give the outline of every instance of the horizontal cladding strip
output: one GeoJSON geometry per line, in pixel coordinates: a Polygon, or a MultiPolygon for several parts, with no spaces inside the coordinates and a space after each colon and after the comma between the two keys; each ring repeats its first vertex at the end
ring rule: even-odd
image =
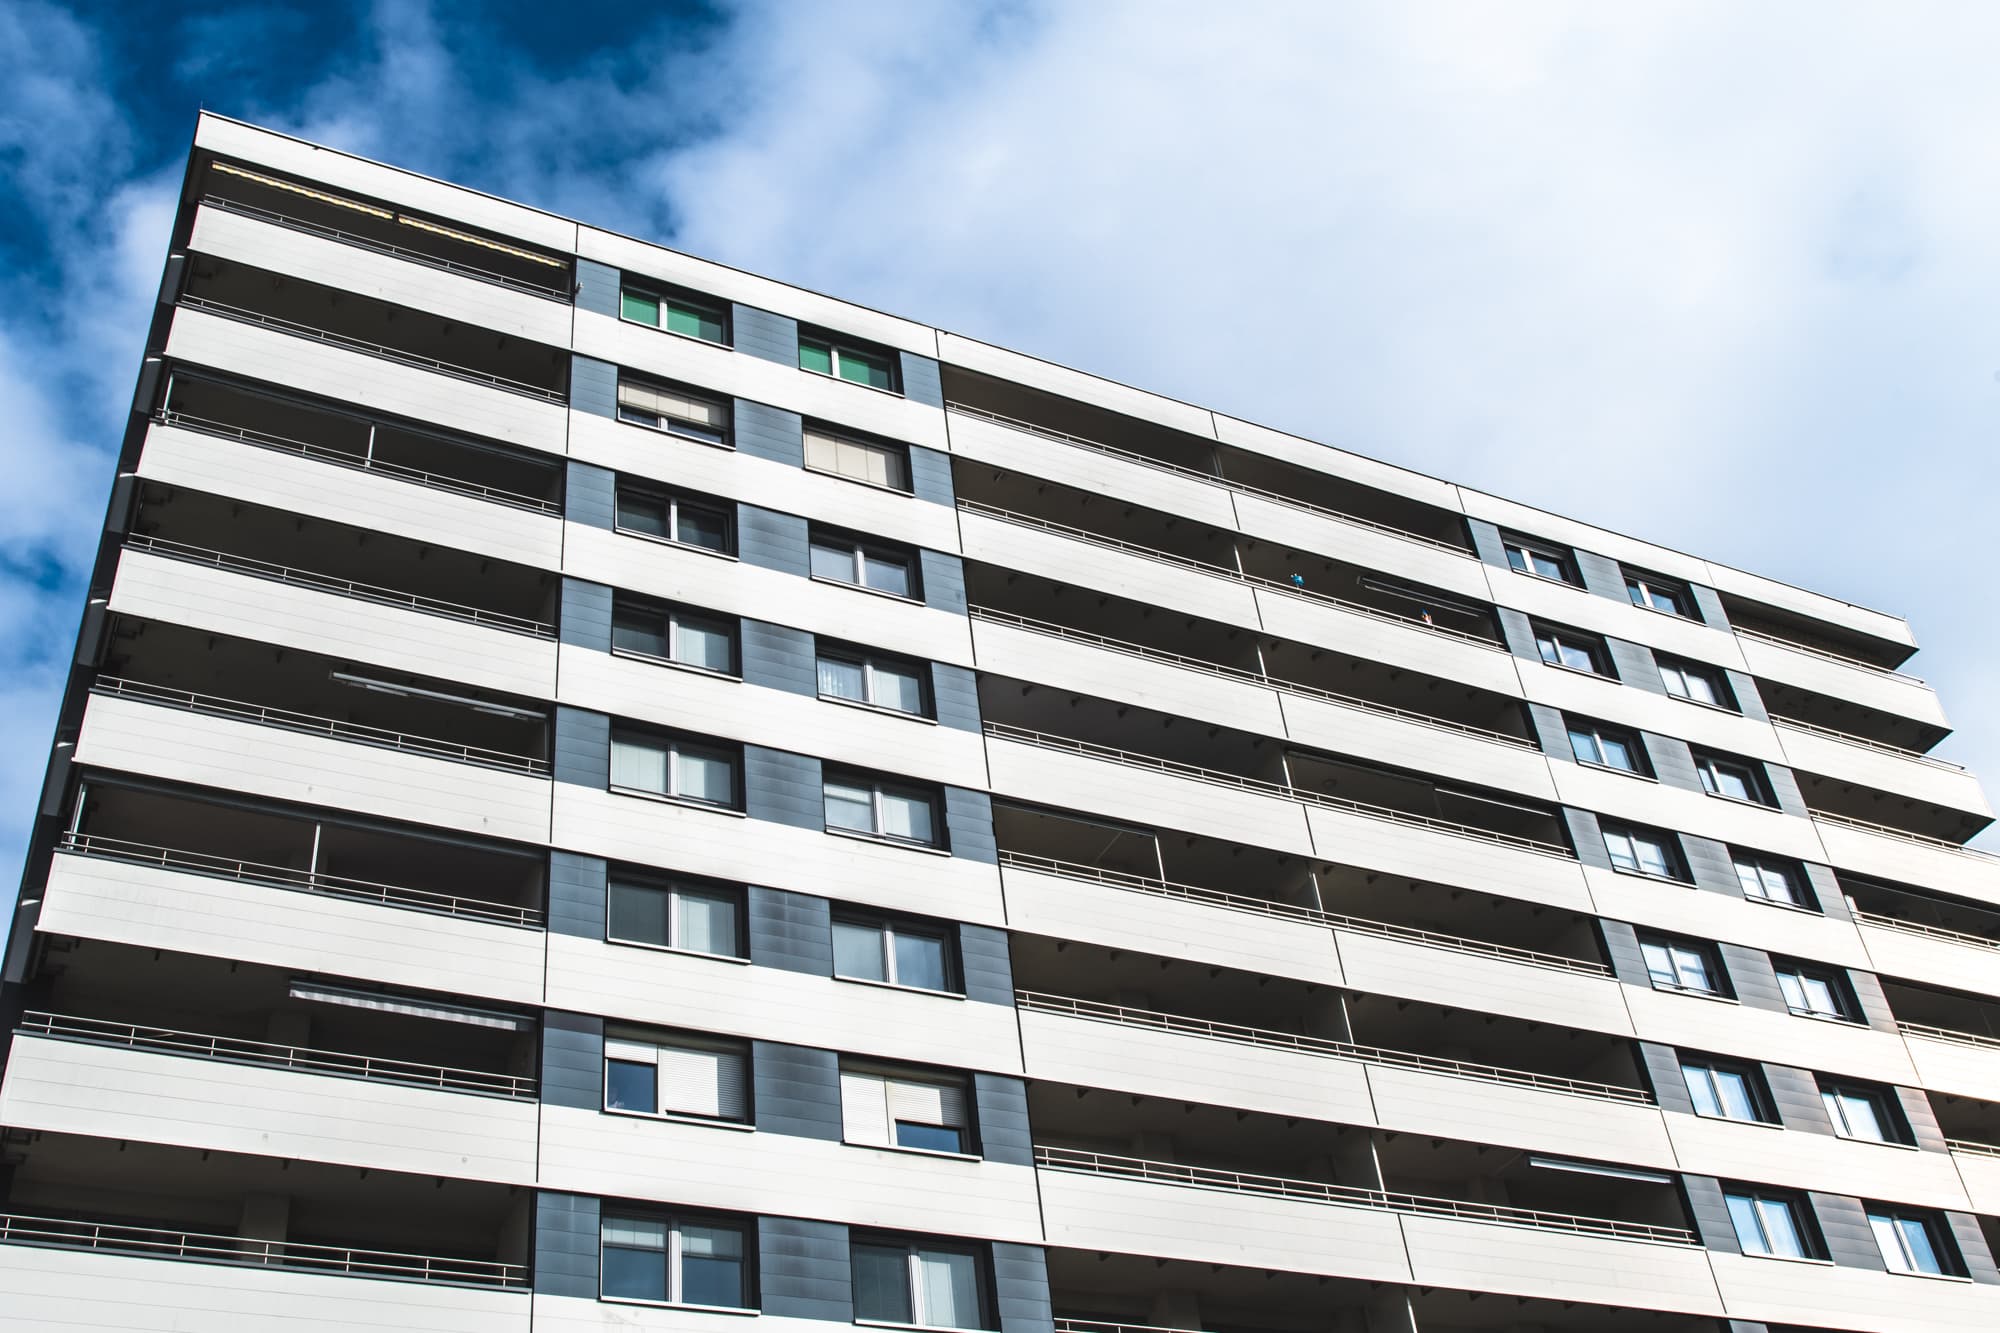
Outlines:
{"type": "Polygon", "coordinates": [[[1489,589],[1482,597],[1541,621],[1575,627],[1589,632],[1644,645],[1680,657],[1733,670],[1745,670],[1743,653],[1735,634],[1694,620],[1661,612],[1597,594],[1584,588],[1500,566],[1484,566],[1489,589]]]}
{"type": "Polygon", "coordinates": [[[188,248],[192,251],[433,314],[452,321],[565,350],[569,346],[572,309],[567,301],[557,302],[427,264],[411,262],[370,248],[205,202],[197,209],[188,248]]]}
{"type": "Polygon", "coordinates": [[[1414,1278],[1419,1284],[1568,1302],[1582,1301],[1626,1308],[1673,1310],[1712,1316],[1723,1313],[1708,1266],[1709,1251],[1424,1216],[1403,1218],[1402,1225],[1414,1278]]]}
{"type": "Polygon", "coordinates": [[[1777,736],[1789,766],[1799,770],[1982,816],[1990,816],[1993,812],[1977,777],[1965,770],[1917,755],[1851,741],[1781,721],[1776,724],[1777,736]]]}
{"type": "Polygon", "coordinates": [[[15,1037],[0,1094],[0,1123],[19,1128],[317,1161],[358,1167],[525,1185],[534,1184],[538,1106],[532,1101],[507,1101],[365,1079],[347,1078],[22,1034],[15,1037]]]}
{"type": "Polygon", "coordinates": [[[1522,694],[1531,703],[1672,738],[1743,757],[1781,763],[1786,761],[1774,729],[1766,722],[1730,710],[1698,704],[1608,678],[1525,659],[1516,659],[1522,694]]]}
{"type": "Polygon", "coordinates": [[[1954,1149],[1951,1155],[1974,1211],[1990,1216],[2000,1215],[2000,1156],[1987,1152],[1970,1152],[1954,1149]]]}
{"type": "Polygon", "coordinates": [[[421,487],[391,475],[155,423],[150,429],[137,469],[139,476],[189,489],[548,570],[561,568],[562,524],[559,517],[496,504],[445,489],[421,487]]]}
{"type": "Polygon", "coordinates": [[[1828,861],[1836,868],[1897,883],[1910,883],[1948,894],[1954,894],[1993,906],[2000,906],[2000,857],[1972,849],[1959,849],[1821,818],[1814,821],[1828,861]]]}
{"type": "Polygon", "coordinates": [[[1895,977],[2000,998],[2000,941],[1977,942],[1973,939],[1909,928],[1909,922],[1894,926],[1863,916],[1858,919],[1858,926],[1871,968],[1885,977],[1895,977]]]}
{"type": "Polygon", "coordinates": [[[2000,1102],[2000,1043],[1989,1039],[1983,1043],[1952,1040],[1942,1035],[1905,1031],[1904,1041],[1916,1072],[1914,1081],[1928,1089],[1990,1102],[2000,1102]]]}
{"type": "Polygon", "coordinates": [[[1739,944],[1769,952],[1848,967],[1870,968],[1869,960],[1853,922],[1840,917],[1776,906],[1723,892],[1597,867],[1587,867],[1584,872],[1597,913],[1603,918],[1718,942],[1739,944]]]}
{"type": "Polygon", "coordinates": [[[1763,639],[1739,636],[1749,673],[1938,727],[1949,727],[1938,698],[1928,685],[1913,678],[1874,671],[1860,664],[1850,664],[1763,639]]]}
{"type": "Polygon", "coordinates": [[[460,431],[557,455],[563,455],[569,410],[560,403],[529,398],[516,393],[191,308],[176,310],[165,353],[171,358],[460,431]]]}
{"type": "Polygon", "coordinates": [[[1923,1207],[1967,1210],[1972,1204],[1950,1153],[1834,1137],[1829,1134],[1680,1113],[1665,1116],[1677,1161],[1684,1170],[1699,1175],[1847,1195],[1923,1207]]]}
{"type": "Polygon", "coordinates": [[[1583,869],[1575,860],[1338,809],[1313,806],[1305,809],[1316,855],[1320,859],[1444,885],[1467,888],[1586,913],[1594,912],[1583,869]]]}
{"type": "Polygon", "coordinates": [[[1751,1060],[1777,1059],[1798,1067],[1885,1083],[1909,1085],[1918,1077],[1904,1042],[1894,1032],[1691,994],[1628,985],[1624,988],[1636,1035],[1642,1040],[1751,1060]]]}
{"type": "Polygon", "coordinates": [[[1613,770],[1558,760],[1551,764],[1560,803],[1599,815],[1666,829],[1807,862],[1822,863],[1827,859],[1813,821],[1803,814],[1791,814],[1774,807],[1726,798],[1613,770]]]}
{"type": "Polygon", "coordinates": [[[2000,1325],[2000,1286],[1915,1278],[1874,1268],[1780,1260],[1714,1251],[1709,1256],[1716,1285],[1733,1319],[1778,1325],[1811,1326],[1863,1333],[1986,1333],[2000,1325]]]}

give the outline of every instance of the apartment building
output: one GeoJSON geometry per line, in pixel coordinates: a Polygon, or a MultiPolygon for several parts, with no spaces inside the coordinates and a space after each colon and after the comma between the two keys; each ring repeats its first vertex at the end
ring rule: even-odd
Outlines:
{"type": "Polygon", "coordinates": [[[1900,619],[1166,398],[213,115],[199,120],[7,954],[0,1098],[0,1310],[9,1329],[819,1332],[844,1326],[1009,1333],[1787,1333],[2000,1328],[2000,860],[1963,846],[1993,815],[1973,776],[1927,753],[1949,730],[1900,619]]]}

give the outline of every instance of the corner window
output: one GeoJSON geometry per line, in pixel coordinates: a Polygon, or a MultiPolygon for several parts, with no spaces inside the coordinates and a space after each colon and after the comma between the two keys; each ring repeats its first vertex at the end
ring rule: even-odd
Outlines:
{"type": "Polygon", "coordinates": [[[918,716],[928,716],[923,669],[912,663],[859,652],[822,648],[818,652],[817,669],[818,691],[822,698],[840,699],[918,716]]]}
{"type": "Polygon", "coordinates": [[[815,533],[810,540],[810,570],[813,577],[854,585],[905,598],[917,597],[916,558],[909,552],[830,533],[815,533]]]}
{"type": "Polygon", "coordinates": [[[854,1144],[962,1154],[972,1151],[966,1079],[885,1067],[843,1063],[840,1074],[844,1142],[854,1144]]]}
{"type": "Polygon", "coordinates": [[[609,787],[734,808],[738,803],[738,772],[740,753],[721,746],[684,739],[627,731],[614,731],[611,740],[609,787]]]}
{"type": "Polygon", "coordinates": [[[1796,963],[1778,963],[1775,971],[1780,990],[1790,1011],[1798,1015],[1851,1022],[1858,1021],[1859,1011],[1846,978],[1833,970],[1796,963]]]}
{"type": "Polygon", "coordinates": [[[1696,768],[1705,791],[1712,795],[1734,800],[1768,806],[1774,805],[1764,776],[1753,762],[1722,756],[1697,752],[1694,757],[1696,768]]]}
{"type": "Polygon", "coordinates": [[[621,375],[618,387],[618,416],[620,420],[726,448],[730,442],[730,410],[724,402],[668,386],[644,383],[621,375]]]}
{"type": "Polygon", "coordinates": [[[1658,831],[1604,823],[1601,830],[1606,852],[1614,867],[1623,871],[1686,881],[1686,874],[1672,835],[1658,831]]]}
{"type": "Polygon", "coordinates": [[[943,928],[896,920],[835,919],[832,924],[835,977],[960,994],[949,933],[943,928]]]}
{"type": "Polygon", "coordinates": [[[613,650],[645,656],[732,676],[738,674],[737,655],[739,622],[733,618],[720,617],[620,594],[614,600],[611,642],[613,650]]]}
{"type": "Polygon", "coordinates": [[[1626,584],[1629,596],[1634,605],[1685,618],[1692,618],[1691,599],[1684,586],[1655,575],[1632,572],[1626,575],[1626,584]]]}
{"type": "Polygon", "coordinates": [[[804,433],[804,461],[807,468],[906,493],[911,490],[909,451],[904,445],[864,440],[855,437],[833,433],[815,426],[808,426],[804,433]]]}
{"type": "Polygon", "coordinates": [[[616,523],[617,530],[724,554],[734,555],[734,527],[732,509],[720,503],[671,493],[653,491],[621,482],[616,491],[616,523]]]}
{"type": "Polygon", "coordinates": [[[1768,1102],[1762,1091],[1759,1078],[1749,1067],[1714,1061],[1684,1058],[1681,1062],[1682,1076],[1697,1114],[1746,1122],[1775,1123],[1766,1110],[1768,1102]]]}
{"type": "Polygon", "coordinates": [[[748,1228],[738,1221],[703,1217],[627,1216],[607,1213],[601,1221],[601,1295],[610,1299],[734,1309],[752,1308],[745,1257],[748,1247],[748,1228]]]}
{"type": "Polygon", "coordinates": [[[1867,1209],[1868,1221],[1886,1267],[1893,1273],[1941,1275],[1956,1275],[1962,1272],[1956,1251],[1937,1216],[1928,1212],[1871,1205],[1867,1209]]]}
{"type": "Polygon", "coordinates": [[[748,1120],[748,1051],[742,1043],[683,1036],[661,1037],[621,1036],[608,1032],[605,1043],[605,1109],[641,1115],[676,1115],[740,1123],[748,1120]]]}
{"type": "Polygon", "coordinates": [[[1803,873],[1798,867],[1783,861],[1747,853],[1732,851],[1732,861],[1746,898],[1784,906],[1814,910],[1803,886],[1803,873]]]}
{"type": "Polygon", "coordinates": [[[655,883],[615,877],[607,883],[607,940],[727,957],[742,957],[742,896],[734,890],[689,883],[655,883]]]}
{"type": "Polygon", "coordinates": [[[1580,587],[1571,553],[1561,547],[1510,534],[1503,534],[1503,543],[1509,566],[1518,571],[1580,587]]]}
{"type": "Polygon", "coordinates": [[[835,339],[826,335],[802,332],[799,341],[798,363],[801,369],[897,393],[896,356],[886,349],[835,339]]]}
{"type": "Polygon", "coordinates": [[[1720,996],[1726,993],[1722,979],[1724,975],[1719,959],[1711,947],[1690,941],[1655,935],[1641,935],[1639,944],[1654,988],[1720,996]]]}
{"type": "Polygon", "coordinates": [[[1736,711],[1736,707],[1723,673],[1713,668],[1659,656],[1657,663],[1665,689],[1669,695],[1688,701],[1736,711]]]}
{"type": "Polygon", "coordinates": [[[1820,1096],[1834,1131],[1839,1137],[1885,1143],[1909,1144],[1913,1137],[1894,1095],[1886,1089],[1821,1079],[1820,1096]]]}
{"type": "Polygon", "coordinates": [[[1604,676],[1610,675],[1608,654],[1601,640],[1572,630],[1537,627],[1534,632],[1538,652],[1542,660],[1547,664],[1604,676]]]}
{"type": "Polygon", "coordinates": [[[984,1294],[985,1280],[979,1253],[971,1248],[941,1245],[926,1241],[874,1240],[857,1237],[851,1245],[853,1307],[856,1320],[940,1328],[979,1329],[990,1327],[984,1294]]]}
{"type": "Polygon", "coordinates": [[[655,291],[628,284],[621,289],[621,319],[718,344],[727,344],[727,318],[722,306],[676,294],[655,291]]]}
{"type": "Polygon", "coordinates": [[[1574,758],[1580,763],[1644,775],[1647,771],[1643,748],[1637,735],[1626,730],[1587,720],[1573,719],[1566,724],[1574,758]]]}
{"type": "Polygon", "coordinates": [[[1797,1197],[1786,1193],[1743,1189],[1725,1190],[1725,1200],[1739,1244],[1746,1255],[1802,1259],[1820,1256],[1817,1241],[1805,1219],[1802,1203],[1797,1197]]]}
{"type": "Polygon", "coordinates": [[[824,819],[828,830],[841,830],[934,847],[939,841],[938,799],[933,790],[861,775],[828,773],[823,780],[824,819]]]}

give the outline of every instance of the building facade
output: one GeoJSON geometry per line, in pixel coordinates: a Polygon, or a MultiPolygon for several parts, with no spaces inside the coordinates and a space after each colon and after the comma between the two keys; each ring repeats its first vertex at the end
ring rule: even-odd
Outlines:
{"type": "Polygon", "coordinates": [[[9,1329],[584,1330],[810,1333],[847,1325],[1032,1333],[1437,1333],[1992,1330],[2000,1319],[2000,861],[1961,845],[1992,817],[1974,777],[1926,753],[1948,730],[1902,620],[1008,351],[211,115],[200,119],[7,955],[0,1105],[0,1306],[9,1329]]]}

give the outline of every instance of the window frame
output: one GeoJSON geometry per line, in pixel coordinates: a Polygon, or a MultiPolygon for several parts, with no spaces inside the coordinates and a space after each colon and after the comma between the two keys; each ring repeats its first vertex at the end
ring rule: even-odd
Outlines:
{"type": "Polygon", "coordinates": [[[1725,1206],[1741,1251],[1746,1257],[1795,1262],[1826,1262],[1824,1247],[1805,1197],[1794,1191],[1725,1184],[1723,1188],[1725,1206]],[[1783,1209],[1799,1254],[1782,1253],[1769,1244],[1766,1209],[1773,1206],[1783,1209]],[[1738,1200],[1746,1203],[1757,1226],[1759,1248],[1753,1249],[1743,1233],[1740,1216],[1735,1205],[1738,1200]]]}
{"type": "MultiPolygon", "coordinates": [[[[841,1059],[838,1072],[842,1115],[842,1140],[844,1145],[943,1157],[976,1160],[981,1156],[977,1127],[976,1090],[971,1074],[862,1059],[841,1059]],[[941,1115],[937,1127],[956,1133],[958,1147],[948,1149],[901,1142],[900,1135],[904,1124],[919,1125],[895,1116],[893,1085],[938,1089],[948,1094],[939,1098],[946,1104],[955,1094],[959,1111],[958,1124],[952,1124],[948,1115],[941,1115]],[[883,1140],[849,1137],[849,1129],[862,1115],[850,1113],[848,1097],[853,1084],[878,1080],[882,1097],[880,1126],[883,1140]]],[[[859,1107],[857,1113],[869,1113],[878,1108],[859,1107]]]]}
{"type": "Polygon", "coordinates": [[[1705,794],[1720,799],[1772,809],[1778,807],[1767,773],[1758,761],[1696,749],[1692,753],[1695,768],[1705,794]],[[1739,795],[1720,789],[1724,775],[1733,777],[1745,789],[1746,795],[1739,795]]]}
{"type": "Polygon", "coordinates": [[[665,879],[613,871],[606,878],[605,939],[608,943],[739,962],[747,962],[747,895],[741,887],[679,877],[665,879]],[[696,894],[712,899],[727,899],[732,913],[732,930],[737,952],[721,953],[693,948],[681,941],[681,922],[678,908],[684,894],[696,894]],[[658,942],[615,934],[613,926],[613,895],[618,890],[663,894],[666,898],[667,940],[658,942]]]}
{"type": "Polygon", "coordinates": [[[1694,1106],[1694,1114],[1705,1119],[1781,1127],[1760,1070],[1753,1063],[1701,1055],[1692,1055],[1676,1052],[1677,1061],[1684,1085],[1694,1106]],[[1730,1114],[1717,1079],[1720,1074],[1740,1079],[1743,1098],[1751,1113],[1748,1117],[1730,1114]],[[1702,1073],[1709,1088],[1709,1098],[1718,1109],[1712,1111],[1703,1109],[1690,1076],[1690,1071],[1702,1073]]]}
{"type": "Polygon", "coordinates": [[[1692,590],[1685,583],[1642,571],[1626,569],[1623,573],[1628,596],[1635,607],[1694,621],[1692,590]],[[1669,606],[1660,606],[1654,597],[1664,597],[1669,606]]]}
{"type": "Polygon", "coordinates": [[[1965,1280],[1963,1259],[1950,1229],[1941,1216],[1933,1210],[1876,1203],[1863,1203],[1870,1231],[1889,1274],[1965,1280]],[[1908,1237],[1911,1227],[1919,1231],[1938,1267],[1928,1268],[1915,1264],[1916,1255],[1908,1237]],[[1893,1257],[1884,1243],[1884,1229],[1894,1237],[1898,1253],[1893,1257]]]}
{"type": "Polygon", "coordinates": [[[931,672],[925,669],[926,664],[908,658],[835,642],[818,642],[815,651],[815,678],[817,697],[822,700],[871,709],[896,716],[935,721],[935,703],[931,672]],[[892,671],[898,668],[907,669],[897,672],[915,678],[919,706],[913,711],[876,701],[875,678],[878,670],[892,671]],[[861,669],[863,682],[863,697],[858,699],[828,692],[820,686],[819,663],[828,660],[861,669]]]}
{"type": "Polygon", "coordinates": [[[1806,912],[1817,915],[1822,914],[1802,868],[1796,862],[1730,847],[1729,851],[1732,867],[1737,875],[1739,887],[1747,900],[1785,909],[1806,912]],[[1753,871],[1760,888],[1765,885],[1767,876],[1774,875],[1782,880],[1791,894],[1782,900],[1763,892],[1751,892],[1746,881],[1745,869],[1753,871]]]}
{"type": "Polygon", "coordinates": [[[1601,636],[1569,628],[1531,622],[1531,631],[1536,644],[1538,658],[1544,665],[1610,680],[1619,679],[1612,668],[1608,647],[1601,636]],[[1588,668],[1563,660],[1565,648],[1580,652],[1591,662],[1588,668]]]}
{"type": "MultiPolygon", "coordinates": [[[[614,1026],[605,1032],[602,1050],[602,1110],[605,1114],[694,1123],[747,1130],[755,1128],[754,1082],[750,1041],[693,1032],[632,1031],[614,1026]],[[658,1073],[660,1051],[666,1049],[724,1055],[734,1058],[740,1114],[708,1113],[664,1106],[665,1096],[658,1073]],[[615,1061],[626,1064],[649,1063],[655,1068],[652,1111],[612,1105],[612,1066],[615,1061]],[[637,1060],[632,1048],[651,1047],[651,1061],[637,1060]],[[626,1048],[624,1056],[614,1054],[614,1046],[626,1048]]],[[[718,1080],[717,1102],[724,1101],[722,1084],[718,1080]]]]}
{"type": "Polygon", "coordinates": [[[614,393],[614,417],[621,423],[726,450],[734,450],[734,412],[731,400],[662,380],[655,380],[620,369],[614,393]],[[675,395],[715,407],[722,424],[719,431],[670,413],[648,411],[626,404],[624,390],[628,387],[675,395]]]}
{"type": "Polygon", "coordinates": [[[668,790],[662,791],[616,784],[607,771],[607,789],[613,792],[687,804],[707,809],[720,809],[741,812],[744,804],[744,759],[741,745],[680,733],[660,731],[614,723],[611,728],[609,749],[613,755],[621,742],[630,745],[657,743],[667,747],[668,790]],[[681,755],[684,749],[704,749],[729,760],[732,792],[727,802],[682,793],[680,776],[681,755]]]}
{"type": "Polygon", "coordinates": [[[1583,766],[1649,779],[1653,778],[1649,757],[1640,733],[1631,729],[1590,719],[1564,715],[1565,732],[1570,744],[1572,757],[1583,766]],[[1616,764],[1601,757],[1607,739],[1621,747],[1632,761],[1630,766],[1616,764]],[[1578,735],[1588,736],[1599,758],[1586,758],[1577,748],[1578,735]]]}
{"type": "Polygon", "coordinates": [[[920,557],[917,551],[844,533],[815,528],[809,532],[808,573],[812,580],[856,589],[876,595],[919,604],[923,601],[920,557]],[[903,565],[910,591],[903,593],[871,585],[865,581],[867,561],[870,556],[885,562],[892,559],[903,565]],[[841,551],[849,556],[852,578],[844,579],[818,572],[812,565],[813,552],[821,548],[841,551]]]}
{"type": "Polygon", "coordinates": [[[802,371],[900,397],[904,395],[899,353],[895,349],[840,335],[819,328],[801,327],[798,332],[797,367],[802,371]],[[842,373],[843,357],[863,363],[873,360],[882,363],[887,384],[876,384],[864,379],[856,379],[842,373]],[[807,346],[818,346],[826,351],[830,369],[823,371],[804,364],[807,346]]]}
{"type": "Polygon", "coordinates": [[[618,533],[732,560],[737,558],[737,515],[734,503],[667,488],[645,485],[620,476],[615,484],[613,526],[618,533]],[[710,512],[722,520],[723,546],[718,548],[683,539],[680,534],[683,507],[710,512]],[[666,506],[666,534],[654,533],[626,525],[624,511],[628,494],[634,498],[660,502],[666,506]]]}
{"type": "Polygon", "coordinates": [[[1503,531],[1501,535],[1503,554],[1509,568],[1514,572],[1575,588],[1583,588],[1583,584],[1573,550],[1551,542],[1503,531]],[[1558,573],[1550,574],[1533,566],[1537,557],[1556,566],[1558,573]]]}
{"type": "Polygon", "coordinates": [[[1849,979],[1842,970],[1789,959],[1774,960],[1774,973],[1787,1008],[1791,1015],[1857,1026],[1867,1026],[1849,979]],[[1811,1006],[1809,984],[1824,989],[1832,1008],[1829,1012],[1811,1006]],[[1786,981],[1793,982],[1803,1003],[1796,1004],[1786,981]]]}
{"type": "Polygon", "coordinates": [[[876,933],[880,946],[883,975],[880,979],[840,972],[839,949],[835,947],[832,976],[837,980],[960,999],[966,996],[957,932],[951,925],[898,916],[852,913],[837,913],[831,916],[831,927],[836,930],[844,925],[852,929],[870,929],[876,933]],[[917,985],[899,978],[895,942],[898,933],[915,938],[935,939],[939,944],[943,989],[917,985]]]}
{"type": "Polygon", "coordinates": [[[855,432],[809,422],[803,428],[805,471],[849,481],[893,494],[908,496],[914,494],[914,472],[910,446],[903,442],[878,439],[855,432]],[[818,466],[811,460],[815,436],[836,446],[845,445],[880,452],[895,460],[894,468],[900,468],[900,482],[880,482],[834,467],[818,466]]]}
{"type": "Polygon", "coordinates": [[[870,794],[872,831],[856,829],[826,821],[824,831],[832,835],[862,838],[896,845],[942,851],[947,849],[944,794],[941,788],[905,779],[828,766],[822,770],[822,812],[824,816],[826,786],[836,783],[853,788],[866,788],[870,794]],[[902,796],[920,795],[929,808],[931,836],[928,840],[902,836],[884,831],[885,796],[892,794],[902,796]]]}
{"type": "Polygon", "coordinates": [[[651,283],[644,280],[634,281],[630,275],[621,272],[619,287],[619,320],[709,345],[727,348],[734,347],[730,303],[691,293],[670,285],[651,283]],[[718,328],[718,336],[712,339],[699,334],[683,332],[669,327],[662,317],[670,304],[677,304],[697,313],[713,316],[718,328]],[[656,317],[651,323],[627,314],[626,305],[629,296],[652,301],[656,307],[656,317]]]}
{"type": "Polygon", "coordinates": [[[851,1281],[855,1293],[854,1322],[863,1325],[942,1330],[994,1330],[997,1326],[989,1246],[981,1243],[864,1231],[857,1231],[850,1239],[850,1276],[852,1281],[855,1256],[864,1249],[880,1251],[901,1251],[905,1257],[903,1294],[911,1317],[904,1321],[862,1314],[860,1308],[861,1282],[851,1281]],[[958,1325],[931,1324],[922,1321],[924,1298],[921,1258],[928,1253],[966,1257],[972,1261],[978,1297],[977,1323],[958,1325]]]}
{"type": "Polygon", "coordinates": [[[1817,1076],[1815,1080],[1823,1108],[1836,1137],[1852,1141],[1915,1148],[1914,1136],[1900,1102],[1891,1089],[1844,1079],[1817,1076]],[[1849,1101],[1865,1103],[1877,1126],[1883,1133],[1879,1136],[1855,1132],[1850,1116],[1844,1107],[1849,1101]]]}
{"type": "Polygon", "coordinates": [[[1718,950],[1709,943],[1656,932],[1642,931],[1636,935],[1652,986],[1657,990],[1722,999],[1733,999],[1727,972],[1718,950]],[[1692,985],[1682,980],[1682,953],[1689,954],[1699,963],[1707,985],[1692,985]],[[1666,955],[1667,971],[1673,979],[1663,981],[1652,951],[1658,951],[1666,955]]]}
{"type": "Polygon", "coordinates": [[[742,676],[741,618],[674,603],[640,597],[617,590],[613,597],[611,654],[623,656],[724,678],[740,680],[742,676]],[[677,632],[684,621],[705,621],[716,627],[726,627],[729,644],[729,666],[725,670],[673,657],[677,642],[677,632]],[[664,656],[617,643],[620,616],[635,615],[660,616],[665,626],[665,638],[668,654],[664,656]]]}
{"type": "Polygon", "coordinates": [[[1693,882],[1689,874],[1685,857],[1676,835],[1672,832],[1624,822],[1599,820],[1600,837],[1615,872],[1686,885],[1693,882]],[[1643,860],[1637,854],[1637,848],[1642,840],[1657,847],[1665,870],[1657,871],[1646,868],[1643,860]],[[1619,864],[1618,854],[1612,847],[1613,838],[1623,838],[1631,845],[1628,854],[1633,863],[1630,867],[1619,864]]]}
{"type": "Polygon", "coordinates": [[[1655,665],[1661,676],[1663,688],[1669,697],[1698,706],[1740,715],[1741,711],[1725,671],[1709,665],[1655,653],[1655,665]],[[1685,690],[1687,679],[1699,679],[1715,697],[1711,699],[1698,698],[1685,690]],[[1683,689],[1674,689],[1675,676],[1680,678],[1683,689]]]}
{"type": "Polygon", "coordinates": [[[598,1299],[604,1302],[650,1306],[748,1313],[758,1312],[757,1228],[744,1218],[728,1214],[697,1211],[619,1210],[602,1211],[599,1218],[598,1299]],[[616,1223],[663,1224],[667,1242],[662,1249],[667,1299],[612,1294],[605,1288],[610,1266],[604,1255],[608,1246],[604,1234],[607,1227],[616,1223]],[[738,1273],[741,1304],[718,1306],[677,1299],[686,1294],[683,1228],[693,1226],[733,1230],[739,1239],[738,1273]]]}

